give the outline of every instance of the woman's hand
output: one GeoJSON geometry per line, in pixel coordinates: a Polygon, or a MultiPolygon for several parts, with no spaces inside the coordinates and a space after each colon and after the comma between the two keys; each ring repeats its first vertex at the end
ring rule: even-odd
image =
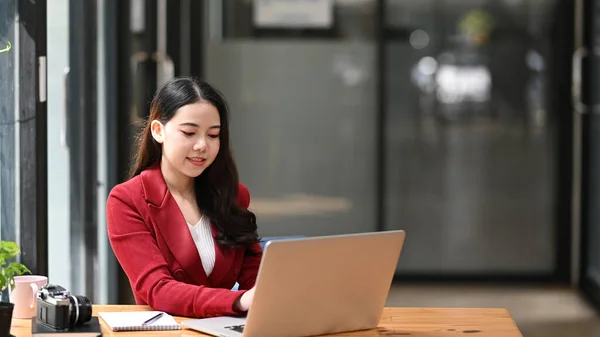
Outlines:
{"type": "Polygon", "coordinates": [[[237,303],[237,308],[239,311],[246,312],[248,311],[253,301],[255,287],[253,287],[242,295],[237,303]]]}

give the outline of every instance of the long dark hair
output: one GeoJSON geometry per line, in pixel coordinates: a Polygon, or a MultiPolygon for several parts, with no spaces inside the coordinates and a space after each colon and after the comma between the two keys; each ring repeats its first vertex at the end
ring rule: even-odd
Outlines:
{"type": "Polygon", "coordinates": [[[256,218],[254,213],[237,204],[237,198],[239,186],[238,171],[230,150],[228,110],[228,106],[224,97],[219,91],[203,80],[189,77],[179,77],[167,81],[156,93],[151,104],[150,115],[141,134],[138,139],[138,148],[134,163],[130,171],[130,178],[137,176],[143,171],[160,162],[162,154],[162,146],[152,138],[150,125],[153,120],[157,120],[165,124],[172,118],[181,107],[200,102],[208,102],[216,108],[220,117],[220,149],[213,163],[199,176],[194,180],[196,200],[202,213],[210,218],[211,222],[217,226],[219,231],[216,241],[220,246],[241,247],[249,247],[258,241],[256,218]]]}

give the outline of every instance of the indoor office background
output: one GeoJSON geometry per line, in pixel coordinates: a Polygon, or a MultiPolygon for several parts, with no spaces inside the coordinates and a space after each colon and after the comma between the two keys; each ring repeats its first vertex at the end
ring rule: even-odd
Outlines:
{"type": "Polygon", "coordinates": [[[270,25],[257,13],[270,1],[232,0],[51,0],[31,2],[6,0],[0,3],[0,238],[18,241],[23,250],[22,260],[34,271],[98,303],[132,303],[131,289],[108,246],[103,206],[111,187],[125,179],[135,135],[147,116],[152,93],[167,79],[179,75],[203,76],[223,91],[231,104],[232,140],[242,182],[249,186],[261,236],[300,235],[311,236],[397,229],[407,230],[407,238],[388,303],[397,306],[467,306],[508,307],[525,336],[586,335],[600,331],[600,321],[592,307],[600,303],[600,218],[595,206],[600,201],[598,119],[594,114],[598,96],[597,60],[591,52],[598,36],[596,2],[589,0],[356,0],[304,1],[310,6],[325,5],[310,27],[270,25]]]}

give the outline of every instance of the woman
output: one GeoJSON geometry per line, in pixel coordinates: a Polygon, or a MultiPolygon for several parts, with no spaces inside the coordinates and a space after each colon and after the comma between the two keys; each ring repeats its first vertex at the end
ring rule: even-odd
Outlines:
{"type": "Polygon", "coordinates": [[[262,252],[259,244],[255,214],[247,209],[250,199],[248,190],[238,182],[237,170],[229,148],[228,109],[224,97],[206,82],[190,78],[176,78],[166,83],[156,94],[152,102],[149,119],[140,137],[138,150],[129,180],[113,188],[107,200],[107,216],[109,240],[116,256],[129,279],[137,303],[176,315],[192,317],[212,317],[224,315],[240,315],[249,309],[253,298],[255,282],[262,252]],[[237,281],[240,291],[230,290],[237,281]]]}

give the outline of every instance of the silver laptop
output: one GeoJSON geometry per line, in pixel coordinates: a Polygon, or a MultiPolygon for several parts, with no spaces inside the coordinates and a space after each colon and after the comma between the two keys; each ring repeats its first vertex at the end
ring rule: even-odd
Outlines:
{"type": "Polygon", "coordinates": [[[253,304],[246,317],[219,317],[183,321],[182,326],[215,336],[236,337],[293,337],[310,336],[376,328],[382,313],[405,238],[405,231],[386,231],[379,232],[306,238],[267,242],[258,274],[253,304]]]}

